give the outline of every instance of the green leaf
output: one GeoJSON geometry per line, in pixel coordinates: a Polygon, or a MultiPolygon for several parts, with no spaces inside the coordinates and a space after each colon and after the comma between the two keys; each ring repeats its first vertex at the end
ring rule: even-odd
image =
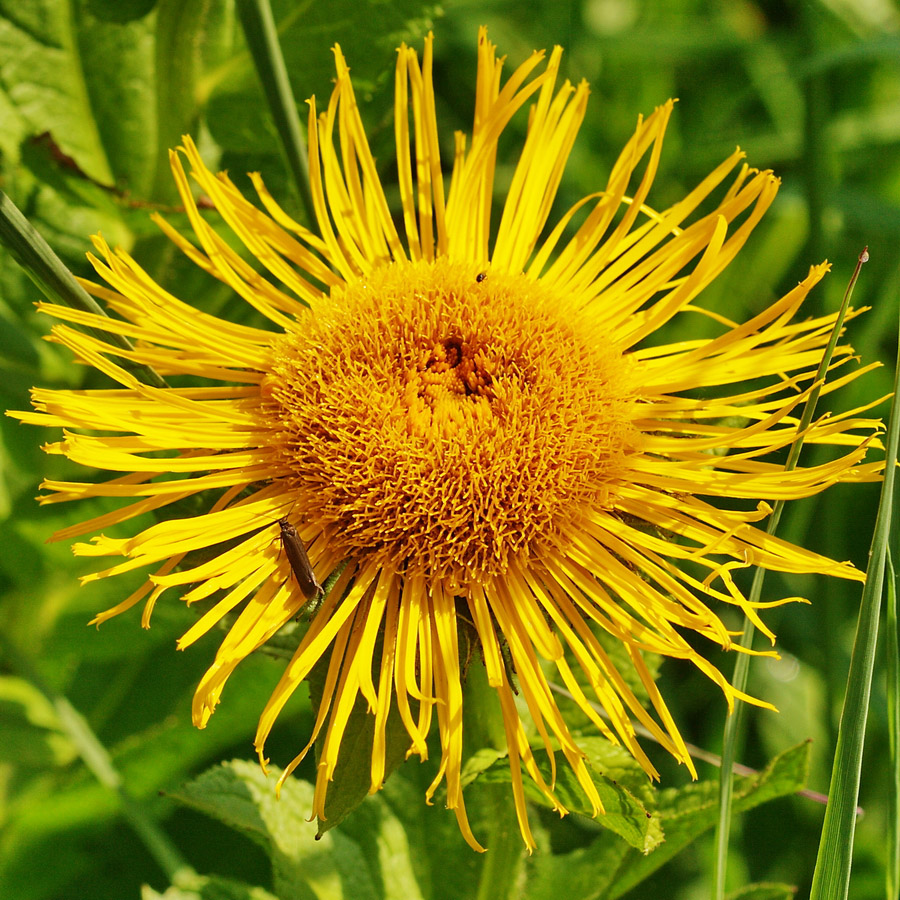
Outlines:
{"type": "Polygon", "coordinates": [[[2,726],[3,740],[0,744],[0,760],[5,764],[14,764],[32,767],[69,764],[76,756],[75,746],[59,728],[57,716],[49,700],[32,685],[19,678],[5,676],[0,679],[0,722],[2,726]]]}
{"type": "MultiPolygon", "coordinates": [[[[596,823],[620,836],[630,845],[645,854],[658,845],[662,838],[657,819],[630,791],[613,780],[589,769],[606,813],[593,819],[596,823]]],[[[465,782],[478,781],[489,784],[512,783],[508,758],[494,751],[484,751],[473,756],[472,768],[467,764],[463,772],[465,782]]],[[[592,809],[573,771],[564,761],[560,761],[557,769],[554,793],[562,804],[571,812],[592,818],[592,809]]],[[[524,783],[526,795],[535,802],[550,808],[550,804],[531,779],[525,778],[524,783]]],[[[547,783],[552,779],[549,761],[539,759],[538,766],[547,783]]]]}
{"type": "MultiPolygon", "coordinates": [[[[682,788],[658,792],[658,801],[655,813],[660,817],[666,841],[647,857],[630,850],[612,882],[604,900],[613,900],[634,887],[708,829],[712,828],[717,819],[719,786],[718,779],[686,785],[682,788]]],[[[809,763],[810,744],[805,742],[776,756],[764,770],[754,775],[735,778],[732,809],[736,813],[753,808],[769,800],[794,793],[805,786],[809,763]]]]}
{"type": "Polygon", "coordinates": [[[627,844],[612,837],[608,832],[604,832],[588,846],[563,854],[537,854],[528,861],[529,875],[525,900],[558,900],[561,895],[561,885],[565,885],[565,897],[569,900],[601,900],[606,897],[610,886],[624,860],[632,851],[627,844]]]}
{"type": "Polygon", "coordinates": [[[592,769],[605,777],[626,788],[651,809],[655,804],[655,791],[646,773],[631,753],[620,745],[614,744],[602,736],[594,735],[578,735],[578,745],[585,752],[587,760],[592,769]]]}
{"type": "Polygon", "coordinates": [[[192,875],[185,877],[180,877],[177,884],[170,887],[161,894],[145,884],[141,892],[141,900],[280,900],[275,895],[260,887],[224,878],[192,875]]]}
{"type": "MultiPolygon", "coordinates": [[[[560,884],[566,884],[566,900],[611,900],[632,889],[714,824],[717,814],[718,781],[711,780],[655,793],[658,801],[653,820],[660,823],[666,839],[652,851],[646,854],[602,831],[589,846],[558,855],[536,855],[529,860],[529,882],[526,900],[554,900],[559,896],[560,884]]],[[[749,809],[772,798],[795,792],[804,786],[810,747],[804,743],[776,757],[764,771],[754,776],[736,779],[734,808],[738,811],[749,809]]],[[[747,894],[755,900],[781,898],[783,894],[747,894]]],[[[780,889],[781,885],[756,887],[780,889]]]]}
{"type": "Polygon", "coordinates": [[[900,404],[896,401],[900,390],[900,357],[895,362],[895,379],[891,412],[886,434],[884,478],[862,595],[842,710],[825,815],[811,891],[811,900],[841,900],[848,896],[867,720],[875,663],[882,596],[885,586],[885,568],[890,538],[900,431],[900,404]]]}
{"type": "MultiPolygon", "coordinates": [[[[248,761],[235,760],[210,769],[171,795],[182,802],[222,822],[260,844],[269,856],[280,883],[277,893],[299,899],[333,896],[323,888],[330,882],[340,883],[346,866],[350,876],[359,875],[358,860],[351,860],[339,853],[334,853],[328,843],[315,841],[315,827],[307,821],[313,798],[312,787],[308,783],[292,779],[286,783],[278,799],[275,794],[275,778],[264,775],[258,765],[248,761]],[[324,889],[321,893],[312,888],[316,883],[324,889]],[[309,878],[302,877],[304,867],[309,878]]],[[[360,897],[375,896],[369,884],[361,892],[360,897]]]]}
{"type": "Polygon", "coordinates": [[[796,887],[791,885],[778,883],[755,883],[743,887],[726,895],[726,900],[795,900],[797,893],[796,887]]]}
{"type": "MultiPolygon", "coordinates": [[[[368,711],[366,701],[358,697],[350,716],[340,748],[337,766],[325,800],[325,818],[318,821],[319,835],[323,834],[341,822],[363,802],[369,794],[371,785],[371,764],[375,722],[374,715],[368,711]]],[[[409,737],[396,710],[389,713],[385,779],[404,761],[409,745],[409,737]]],[[[317,758],[320,745],[317,741],[317,758]]]]}
{"type": "MultiPolygon", "coordinates": [[[[371,766],[375,729],[375,715],[368,710],[367,701],[359,694],[351,712],[340,744],[338,761],[325,799],[325,818],[318,821],[319,837],[340,823],[367,798],[371,789],[371,766]]],[[[410,745],[410,738],[395,706],[391,707],[386,725],[385,781],[404,760],[410,745]]],[[[310,676],[310,698],[317,712],[321,700],[327,665],[319,664],[310,676]]],[[[316,757],[318,762],[324,738],[323,733],[316,743],[316,757]]],[[[375,650],[375,657],[380,659],[380,641],[375,650]]]]}
{"type": "Polygon", "coordinates": [[[122,25],[99,20],[84,2],[63,3],[52,0],[33,0],[24,4],[6,4],[0,20],[0,55],[4,60],[0,89],[5,104],[18,118],[16,130],[21,137],[49,132],[62,153],[73,159],[88,177],[107,186],[123,180],[138,193],[147,189],[154,167],[156,105],[154,96],[152,22],[142,18],[122,25]]]}
{"type": "Polygon", "coordinates": [[[274,772],[267,778],[256,763],[237,760],[211,769],[173,794],[177,799],[223,822],[260,844],[271,858],[276,892],[281,897],[326,900],[418,900],[421,896],[410,858],[409,846],[403,827],[381,798],[376,798],[364,808],[364,815],[352,828],[332,830],[319,838],[314,825],[308,819],[313,799],[313,785],[295,778],[288,779],[276,799],[274,772]]]}

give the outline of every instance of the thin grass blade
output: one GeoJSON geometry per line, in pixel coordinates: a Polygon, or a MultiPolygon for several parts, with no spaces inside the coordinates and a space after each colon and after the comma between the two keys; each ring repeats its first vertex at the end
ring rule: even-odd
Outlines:
{"type": "Polygon", "coordinates": [[[865,731],[875,658],[891,521],[900,428],[900,405],[896,400],[900,385],[900,363],[895,370],[894,396],[887,436],[884,477],[855,639],[849,668],[848,683],[841,716],[827,806],[810,896],[812,900],[843,900],[848,897],[865,731]]]}
{"type": "Polygon", "coordinates": [[[891,553],[888,549],[887,568],[887,600],[885,645],[887,710],[889,739],[889,754],[892,776],[889,782],[887,842],[886,850],[886,900],[895,900],[900,894],[900,714],[900,642],[898,636],[896,582],[891,553]]]}
{"type": "MultiPolygon", "coordinates": [[[[714,900],[724,900],[727,869],[727,860],[731,820],[733,774],[737,756],[743,716],[743,704],[737,704],[725,723],[720,780],[719,814],[717,823],[714,868],[714,900]]],[[[803,444],[803,434],[812,422],[825,377],[840,336],[853,292],[863,264],[869,260],[867,246],[859,256],[856,267],[845,292],[828,342],[818,368],[815,380],[817,384],[805,404],[798,429],[799,436],[791,446],[785,466],[786,472],[796,468],[803,444]]],[[[739,653],[736,659],[732,683],[738,691],[746,691],[750,658],[749,654],[739,653]]],[[[754,604],[760,600],[765,576],[765,569],[756,568],[749,594],[749,601],[754,604]]],[[[766,530],[769,535],[775,535],[784,507],[784,501],[776,501],[768,521],[766,530]]],[[[756,631],[753,623],[745,617],[739,646],[750,649],[756,631]]]]}

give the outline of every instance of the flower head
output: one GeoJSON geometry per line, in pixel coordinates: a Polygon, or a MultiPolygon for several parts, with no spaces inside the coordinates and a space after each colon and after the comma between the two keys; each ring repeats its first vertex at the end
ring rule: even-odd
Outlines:
{"type": "MultiPolygon", "coordinates": [[[[320,660],[327,670],[313,734],[284,777],[321,738],[315,809],[320,817],[352,705],[363,697],[376,721],[371,773],[373,791],[384,781],[387,714],[395,708],[409,736],[410,752],[425,758],[434,718],[442,761],[429,798],[442,782],[467,841],[479,846],[467,823],[461,783],[464,732],[462,638],[475,640],[502,715],[520,827],[530,847],[522,772],[564,813],[531,748],[566,759],[597,813],[602,806],[578,742],[549,689],[548,672],[560,680],[601,733],[626,747],[652,777],[656,771],[634,736],[637,721],[693,772],[690,756],[642,655],[647,652],[690,661],[720,686],[730,706],[738,694],[684,635],[693,632],[726,649],[734,638],[715,611],[733,605],[774,639],[757,612],[765,603],[750,604],[731,574],[743,566],[861,578],[853,567],[771,537],[757,527],[770,510],[767,501],[809,496],[840,480],[874,477],[878,465],[861,463],[875,423],[852,414],[825,416],[804,431],[805,439],[841,448],[833,461],[788,472],[776,455],[800,436],[798,408],[808,396],[834,317],[798,320],[800,304],[828,267],[816,266],[794,290],[742,325],[707,312],[720,325],[718,336],[667,343],[655,334],[681,314],[701,315],[693,300],[729,264],[776,195],[776,177],[747,168],[736,151],[680,202],[659,212],[647,204],[672,103],[641,119],[604,186],[551,224],[551,208],[588,99],[587,85],[556,84],[561,52],[537,53],[503,80],[503,62],[481,31],[473,133],[458,136],[446,191],[435,114],[430,36],[422,58],[401,46],[396,69],[395,120],[400,217],[393,219],[364,133],[346,63],[336,47],[337,83],[323,114],[310,101],[309,157],[316,231],[291,220],[253,175],[262,209],[242,196],[226,174],[212,175],[189,138],[170,159],[196,244],[157,217],[164,232],[196,264],[232,288],[270,322],[266,329],[231,323],[199,311],[163,290],[130,256],[95,237],[94,269],[108,286],[85,285],[120,316],[115,321],[44,304],[59,319],[119,332],[138,342],[131,353],[65,325],[54,326],[54,338],[122,386],[114,391],[33,391],[37,413],[18,413],[21,419],[67,429],[48,450],[117,474],[102,484],[44,482],[54,501],[108,495],[133,499],[119,510],[58,533],[58,539],[89,533],[199,493],[212,498],[205,514],[160,522],[124,540],[97,535],[75,553],[126,559],[84,581],[161,563],[141,590],[95,619],[100,622],[144,600],[144,623],[164,590],[187,586],[186,603],[217,598],[178,643],[186,648],[230,613],[235,619],[195,694],[193,721],[204,726],[235,667],[307,605],[279,540],[281,519],[295,526],[317,580],[329,587],[260,719],[256,740],[259,754],[281,709],[320,660]],[[529,128],[502,210],[492,216],[496,143],[511,117],[531,100],[529,128]],[[257,263],[251,266],[200,215],[183,161],[196,183],[257,263]],[[646,709],[604,648],[601,633],[621,643],[650,698],[646,709]],[[115,358],[142,362],[190,386],[152,387],[138,382],[115,358]],[[225,542],[230,548],[200,563],[184,557],[225,542]]],[[[859,372],[829,382],[830,391],[859,372]]]]}

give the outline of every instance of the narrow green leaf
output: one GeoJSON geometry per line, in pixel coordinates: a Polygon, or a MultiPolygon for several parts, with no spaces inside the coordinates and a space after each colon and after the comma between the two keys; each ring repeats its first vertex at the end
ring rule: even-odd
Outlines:
{"type": "Polygon", "coordinates": [[[896,581],[891,554],[888,549],[887,566],[887,602],[885,643],[887,708],[890,768],[892,777],[889,782],[888,827],[886,838],[886,900],[895,900],[900,894],[900,636],[898,632],[896,581]]]}
{"type": "Polygon", "coordinates": [[[900,429],[900,405],[896,399],[900,390],[900,363],[895,370],[894,397],[887,434],[884,477],[848,676],[848,682],[841,717],[825,816],[811,892],[811,900],[841,900],[848,896],[866,723],[875,661],[880,611],[891,522],[900,429]]]}
{"type": "MultiPolygon", "coordinates": [[[[719,814],[717,823],[714,863],[714,900],[723,900],[725,893],[727,861],[732,810],[732,774],[737,757],[737,750],[744,710],[743,704],[739,703],[725,722],[720,782],[719,814]]],[[[796,468],[804,442],[803,434],[812,422],[824,382],[842,330],[843,324],[862,265],[868,261],[868,247],[858,257],[857,264],[846,289],[829,338],[818,367],[815,378],[816,385],[805,402],[797,432],[798,437],[791,445],[785,465],[785,472],[796,468]]],[[[737,691],[746,692],[751,654],[739,653],[736,658],[732,684],[737,691]]],[[[760,600],[766,572],[762,567],[756,567],[747,601],[753,604],[760,600]]],[[[774,503],[772,512],[767,521],[766,534],[775,535],[785,505],[783,499],[774,503]]],[[[739,645],[747,650],[752,647],[755,631],[754,623],[745,615],[739,645]]]]}

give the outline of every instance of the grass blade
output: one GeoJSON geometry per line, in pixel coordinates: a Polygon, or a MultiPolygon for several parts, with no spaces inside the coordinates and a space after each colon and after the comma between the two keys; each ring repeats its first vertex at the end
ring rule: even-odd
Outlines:
{"type": "MultiPolygon", "coordinates": [[[[725,722],[720,780],[719,814],[716,829],[714,867],[714,884],[713,897],[717,900],[724,900],[731,818],[733,776],[743,715],[743,705],[739,703],[725,722]]],[[[812,421],[824,381],[841,332],[852,294],[862,266],[869,259],[867,246],[859,256],[856,267],[847,287],[828,343],[824,351],[815,378],[817,384],[805,404],[798,429],[798,437],[791,446],[785,466],[786,472],[796,468],[803,444],[803,434],[812,421]]],[[[739,653],[736,658],[732,683],[737,690],[745,692],[749,673],[750,654],[739,653]]],[[[759,602],[765,577],[765,569],[756,568],[748,598],[751,603],[759,602]]],[[[776,501],[767,523],[766,534],[773,535],[777,529],[784,507],[784,501],[776,501]]],[[[748,649],[752,646],[755,630],[753,623],[745,617],[739,645],[748,649]]]]}
{"type": "Polygon", "coordinates": [[[889,538],[900,428],[900,405],[896,400],[900,385],[900,364],[895,371],[894,398],[887,435],[884,477],[850,665],[846,692],[841,716],[826,812],[813,879],[810,900],[841,900],[848,896],[860,779],[868,706],[870,698],[889,538]]]}

